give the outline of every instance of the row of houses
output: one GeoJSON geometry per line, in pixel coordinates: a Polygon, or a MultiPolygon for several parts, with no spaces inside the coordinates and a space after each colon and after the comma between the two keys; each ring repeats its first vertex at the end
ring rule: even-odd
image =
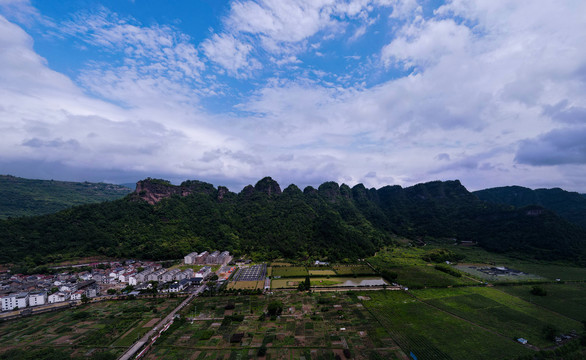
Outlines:
{"type": "Polygon", "coordinates": [[[197,276],[191,268],[185,270],[177,269],[168,270],[166,269],[160,269],[156,270],[152,269],[148,269],[141,272],[130,278],[129,279],[129,285],[137,285],[137,284],[151,281],[155,281],[165,283],[173,281],[179,281],[190,278],[197,277],[197,276]]]}
{"type": "Polygon", "coordinates": [[[30,306],[31,307],[48,304],[62,302],[69,300],[81,300],[84,295],[89,298],[96,297],[99,293],[99,288],[95,283],[95,281],[88,281],[79,284],[74,290],[66,291],[58,291],[50,294],[46,291],[25,292],[13,293],[6,295],[0,297],[1,309],[3,311],[9,311],[17,309],[23,309],[30,306]]]}
{"type": "Polygon", "coordinates": [[[207,250],[201,253],[193,252],[189,254],[184,257],[184,264],[225,264],[231,261],[232,257],[228,251],[219,252],[221,251],[215,251],[210,254],[207,250]]]}

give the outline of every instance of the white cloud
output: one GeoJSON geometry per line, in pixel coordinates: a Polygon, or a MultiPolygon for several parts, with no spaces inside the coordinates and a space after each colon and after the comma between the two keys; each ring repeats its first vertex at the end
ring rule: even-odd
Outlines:
{"type": "Polygon", "coordinates": [[[253,71],[260,68],[260,64],[254,59],[250,58],[249,54],[252,50],[252,45],[245,43],[228,34],[214,34],[212,38],[208,39],[201,44],[202,49],[209,59],[217,63],[234,75],[242,75],[247,76],[253,71]]]}
{"type": "MultiPolygon", "coordinates": [[[[321,40],[330,40],[343,33],[350,18],[366,25],[358,26],[350,41],[356,40],[366,33],[366,26],[372,24],[369,13],[373,11],[375,6],[388,6],[385,1],[357,0],[293,0],[289,1],[271,0],[243,0],[232,2],[229,13],[224,19],[224,32],[213,35],[203,43],[206,54],[214,61],[222,66],[234,75],[239,74],[238,69],[259,68],[265,53],[283,58],[299,55],[311,48],[315,50],[315,44],[309,44],[308,40],[317,34],[325,32],[321,40]]],[[[315,52],[319,56],[324,54],[315,52]]]]}
{"type": "Polygon", "coordinates": [[[234,1],[219,31],[197,46],[175,28],[157,25],[145,27],[131,19],[118,19],[111,14],[83,17],[66,27],[67,34],[83,40],[86,45],[114,54],[115,64],[100,61],[88,65],[74,83],[67,77],[49,69],[45,60],[34,52],[31,36],[2,18],[0,24],[0,131],[7,140],[0,145],[1,160],[18,158],[146,171],[179,175],[189,178],[256,179],[266,175],[301,185],[330,180],[377,187],[391,183],[406,185],[429,180],[458,178],[471,189],[517,183],[528,186],[564,185],[567,189],[584,191],[584,150],[580,141],[584,135],[586,92],[585,3],[581,1],[542,1],[538,7],[533,1],[450,1],[434,13],[424,12],[416,1],[242,1],[234,1]],[[236,93],[239,105],[234,109],[227,105],[217,114],[209,114],[197,97],[215,91],[209,87],[226,73],[241,78],[250,94],[219,84],[226,93],[236,93]],[[386,39],[375,54],[355,51],[348,39],[358,33],[357,42],[370,36],[374,28],[388,32],[375,38],[386,39]],[[358,67],[370,68],[372,82],[329,69],[335,56],[349,72],[358,67]],[[377,6],[392,7],[392,15],[369,26],[377,14],[377,6]],[[321,69],[303,54],[319,50],[323,53],[321,69]],[[84,90],[113,101],[115,105],[86,95],[84,90]],[[348,46],[348,52],[338,54],[334,45],[348,46]]]}
{"type": "Polygon", "coordinates": [[[459,56],[464,55],[468,55],[470,51],[466,47],[471,45],[471,32],[469,28],[463,25],[458,25],[453,19],[425,21],[420,17],[408,26],[404,27],[397,38],[383,48],[381,54],[381,59],[387,66],[393,63],[402,64],[405,69],[415,66],[424,68],[435,64],[447,55],[459,56]]]}
{"type": "Polygon", "coordinates": [[[198,52],[188,36],[168,26],[143,26],[134,19],[121,17],[105,8],[93,13],[85,12],[75,14],[71,20],[63,23],[58,28],[61,34],[79,39],[88,45],[113,54],[115,57],[102,62],[93,60],[80,74],[79,81],[87,89],[102,97],[132,106],[138,106],[162,99],[167,102],[176,101],[181,102],[198,100],[191,88],[195,84],[202,84],[201,73],[205,68],[204,63],[199,58],[198,52]]]}
{"type": "MultiPolygon", "coordinates": [[[[215,118],[200,111],[191,103],[166,102],[165,93],[172,99],[180,97],[171,79],[158,79],[164,82],[141,85],[147,78],[122,79],[117,77],[121,74],[127,75],[132,72],[105,71],[92,78],[95,86],[105,86],[104,95],[109,91],[121,93],[111,96],[123,98],[125,92],[143,91],[141,97],[153,90],[150,103],[134,101],[132,108],[123,108],[85,95],[69,78],[48,68],[46,61],[34,52],[32,39],[19,27],[0,16],[0,113],[0,132],[4,135],[0,146],[0,163],[18,167],[18,163],[40,165],[51,164],[56,169],[82,169],[97,173],[111,169],[135,173],[181,174],[183,178],[208,177],[237,178],[254,170],[254,164],[244,161],[250,154],[246,144],[231,135],[229,131],[223,133],[212,127],[215,118]],[[213,163],[201,161],[202,154],[223,148],[221,156],[213,163]],[[104,77],[101,83],[96,82],[100,75],[104,77]]],[[[90,172],[85,178],[96,178],[90,172]]],[[[133,93],[127,93],[125,97],[132,97],[133,93]]]]}

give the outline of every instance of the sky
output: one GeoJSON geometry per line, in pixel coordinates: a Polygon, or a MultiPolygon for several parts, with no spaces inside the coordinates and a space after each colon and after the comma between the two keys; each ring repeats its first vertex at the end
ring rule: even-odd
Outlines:
{"type": "Polygon", "coordinates": [[[149,177],[162,178],[177,183],[191,178],[238,190],[269,175],[284,187],[291,184],[316,186],[326,181],[379,188],[385,185],[409,186],[426,181],[459,179],[469,190],[511,185],[539,188],[557,187],[586,194],[586,1],[580,0],[183,0],[0,0],[0,173],[39,179],[128,183],[149,177]]]}

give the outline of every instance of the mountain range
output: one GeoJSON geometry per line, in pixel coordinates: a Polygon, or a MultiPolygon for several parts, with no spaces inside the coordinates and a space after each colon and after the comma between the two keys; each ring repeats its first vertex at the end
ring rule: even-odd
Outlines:
{"type": "Polygon", "coordinates": [[[188,252],[217,249],[228,250],[237,255],[247,254],[256,259],[285,257],[302,259],[311,256],[334,261],[353,260],[371,255],[383,246],[393,244],[399,236],[423,242],[431,238],[455,241],[472,241],[489,251],[512,252],[540,259],[567,259],[580,263],[585,263],[586,231],[543,206],[533,205],[518,207],[484,201],[469,191],[458,181],[435,181],[404,188],[395,185],[368,189],[361,184],[351,187],[333,182],[325,182],[316,189],[310,186],[302,190],[293,184],[281,191],[280,185],[269,176],[237,193],[231,192],[226,188],[195,180],[186,181],[177,186],[163,180],[149,178],[138,182],[134,192],[121,199],[102,203],[78,206],[53,214],[0,221],[0,263],[21,263],[28,267],[72,257],[96,255],[158,259],[180,258],[188,252]]]}
{"type": "Polygon", "coordinates": [[[538,205],[553,211],[561,217],[586,229],[586,195],[575,192],[569,192],[559,188],[545,189],[538,189],[534,190],[519,186],[507,186],[481,190],[473,193],[482,200],[493,203],[521,207],[532,205],[538,205]]]}
{"type": "Polygon", "coordinates": [[[7,175],[0,175],[0,219],[5,219],[10,217],[33,216],[53,213],[73,206],[91,203],[97,203],[121,198],[130,193],[133,189],[118,185],[104,183],[74,182],[28,179],[7,175]]]}

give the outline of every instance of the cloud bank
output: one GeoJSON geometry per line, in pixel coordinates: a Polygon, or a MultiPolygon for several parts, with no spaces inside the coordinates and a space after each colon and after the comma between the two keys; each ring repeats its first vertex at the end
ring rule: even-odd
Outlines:
{"type": "Polygon", "coordinates": [[[33,169],[24,170],[22,164],[39,169],[38,177],[129,182],[154,173],[173,180],[200,179],[238,188],[268,175],[285,184],[314,185],[327,180],[377,187],[388,184],[406,185],[438,179],[459,179],[470,189],[516,184],[532,187],[561,187],[586,193],[586,146],[586,33],[586,4],[581,1],[499,1],[447,1],[432,8],[429,2],[412,0],[230,1],[208,33],[192,33],[183,25],[190,21],[189,14],[176,14],[177,21],[163,22],[143,19],[136,13],[101,6],[53,15],[24,1],[0,1],[0,133],[1,172],[35,177],[33,169]],[[63,53],[44,52],[45,44],[58,44],[63,53]]]}

